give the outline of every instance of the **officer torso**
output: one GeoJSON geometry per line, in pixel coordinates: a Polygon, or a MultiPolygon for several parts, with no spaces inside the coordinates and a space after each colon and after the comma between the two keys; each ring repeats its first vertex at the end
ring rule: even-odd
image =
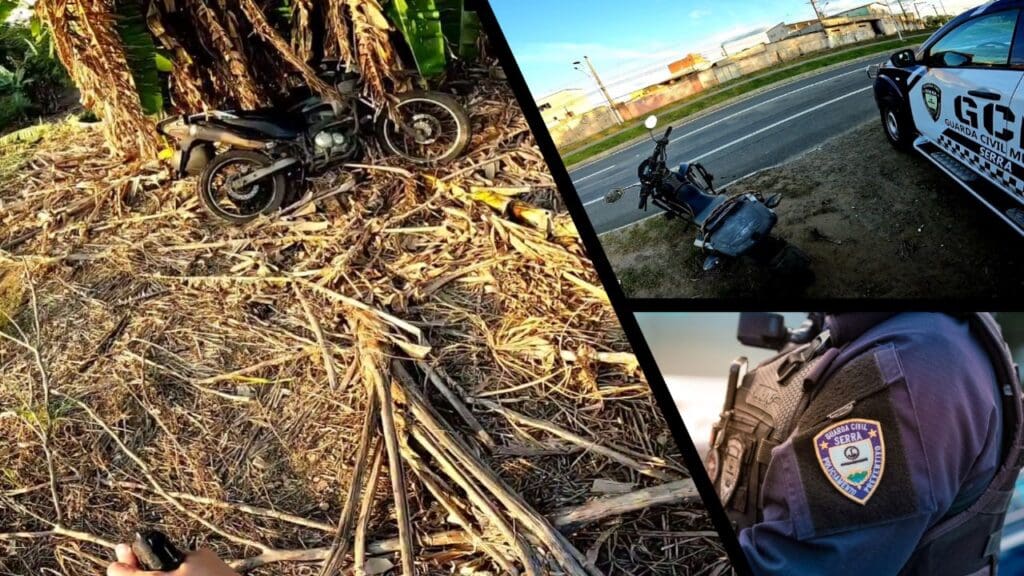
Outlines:
{"type": "Polygon", "coordinates": [[[1020,436],[1019,388],[1014,381],[1010,403],[998,383],[1007,363],[985,345],[967,320],[936,314],[904,314],[890,318],[866,315],[830,316],[827,333],[812,343],[786,351],[743,376],[732,410],[724,413],[708,457],[708,468],[729,514],[740,530],[741,544],[757,573],[905,574],[993,574],[1000,526],[1008,501],[997,494],[1015,470],[996,476],[1015,440],[1020,436]],[[956,538],[955,554],[949,554],[948,540],[956,538]]]}

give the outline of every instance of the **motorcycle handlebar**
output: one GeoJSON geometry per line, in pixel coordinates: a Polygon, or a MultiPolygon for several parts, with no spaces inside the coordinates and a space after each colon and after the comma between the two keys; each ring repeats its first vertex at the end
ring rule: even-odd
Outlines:
{"type": "Polygon", "coordinates": [[[664,137],[665,138],[667,139],[670,135],[672,133],[673,127],[671,126],[669,126],[666,131],[664,137]]]}

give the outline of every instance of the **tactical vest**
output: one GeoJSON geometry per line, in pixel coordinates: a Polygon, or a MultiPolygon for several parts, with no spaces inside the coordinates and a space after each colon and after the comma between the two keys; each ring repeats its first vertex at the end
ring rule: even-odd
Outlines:
{"type": "MultiPolygon", "coordinates": [[[[834,377],[836,367],[829,367],[841,351],[830,342],[831,336],[826,329],[807,344],[789,347],[748,373],[746,358],[740,358],[732,364],[724,410],[712,433],[711,445],[706,460],[707,471],[735,528],[740,530],[762,521],[760,496],[773,449],[788,439],[811,402],[820,377],[829,369],[834,377]]],[[[1024,427],[1019,374],[996,322],[989,314],[973,314],[968,318],[971,331],[991,360],[1002,397],[1003,436],[1000,466],[984,493],[963,510],[947,516],[925,532],[900,575],[918,575],[980,576],[996,574],[1002,526],[1022,464],[1024,427]]],[[[875,392],[869,388],[829,415],[828,419],[839,420],[852,410],[857,401],[875,392]]]]}

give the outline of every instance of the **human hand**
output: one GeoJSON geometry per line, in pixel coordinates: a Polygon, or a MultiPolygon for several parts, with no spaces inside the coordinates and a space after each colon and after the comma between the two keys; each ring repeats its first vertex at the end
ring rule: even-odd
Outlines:
{"type": "Polygon", "coordinates": [[[115,550],[117,562],[110,564],[107,569],[107,576],[240,576],[229,567],[211,551],[206,549],[188,553],[186,560],[179,568],[171,572],[165,572],[145,571],[140,568],[137,560],[129,545],[125,544],[118,544],[115,550]]]}

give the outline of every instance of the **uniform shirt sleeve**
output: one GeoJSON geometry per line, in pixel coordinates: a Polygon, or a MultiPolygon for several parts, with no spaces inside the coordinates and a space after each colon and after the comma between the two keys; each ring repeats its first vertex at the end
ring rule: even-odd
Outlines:
{"type": "Polygon", "coordinates": [[[863,504],[853,503],[829,484],[813,451],[800,443],[812,442],[815,430],[799,431],[774,450],[761,495],[763,521],[740,532],[740,544],[755,574],[802,574],[825,573],[832,575],[897,574],[913,552],[921,536],[949,511],[959,494],[980,495],[998,468],[1001,427],[997,390],[990,361],[963,324],[947,317],[909,314],[884,324],[885,329],[867,335],[846,363],[869,360],[878,368],[876,375],[887,383],[882,391],[858,402],[849,417],[873,419],[882,422],[888,459],[874,495],[863,504]]]}

